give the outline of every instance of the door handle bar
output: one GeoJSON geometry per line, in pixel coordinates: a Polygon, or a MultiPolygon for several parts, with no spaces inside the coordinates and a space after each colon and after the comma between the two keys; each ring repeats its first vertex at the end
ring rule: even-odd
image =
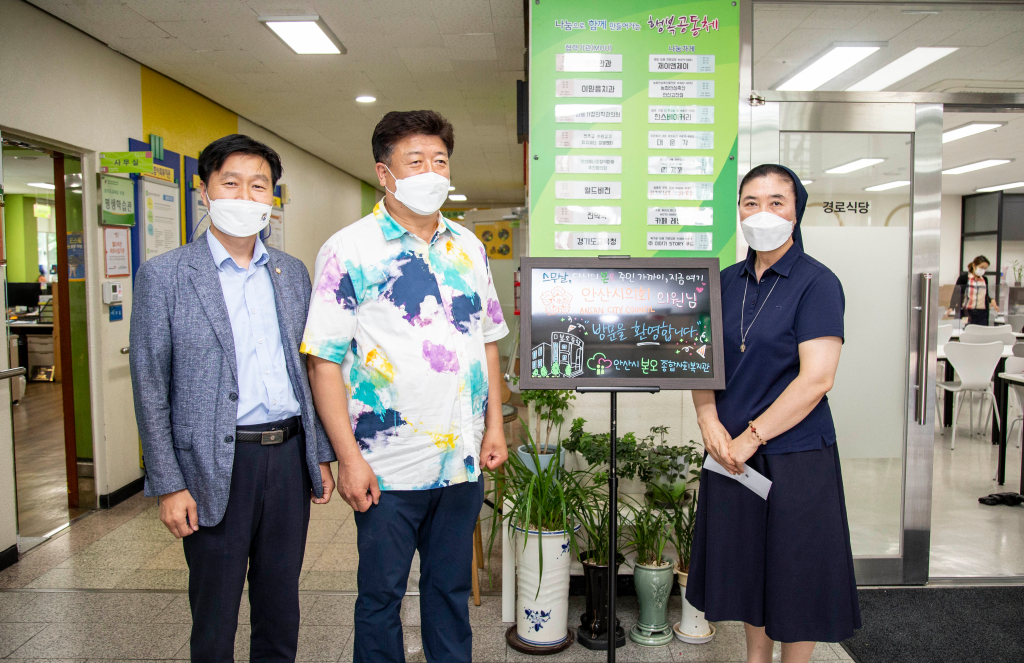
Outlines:
{"type": "Polygon", "coordinates": [[[921,425],[926,424],[927,402],[928,395],[927,386],[927,380],[929,365],[929,351],[928,343],[930,328],[931,313],[930,308],[932,281],[932,273],[922,273],[921,277],[920,294],[920,323],[918,343],[918,368],[916,402],[916,422],[921,425]]]}

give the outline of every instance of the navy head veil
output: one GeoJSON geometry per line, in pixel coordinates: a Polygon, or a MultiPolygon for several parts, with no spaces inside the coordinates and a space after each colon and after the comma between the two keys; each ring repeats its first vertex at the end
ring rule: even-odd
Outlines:
{"type": "MultiPolygon", "coordinates": [[[[807,192],[799,177],[789,168],[785,166],[777,164],[764,164],[787,172],[792,180],[796,196],[796,222],[792,236],[795,243],[803,250],[803,246],[801,230],[801,223],[805,211],[808,198],[807,192]]],[[[752,255],[753,249],[748,248],[748,257],[752,255]]]]}

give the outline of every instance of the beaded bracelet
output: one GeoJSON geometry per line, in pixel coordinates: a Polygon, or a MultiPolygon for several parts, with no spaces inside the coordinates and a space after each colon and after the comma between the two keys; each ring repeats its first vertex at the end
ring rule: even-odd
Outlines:
{"type": "Polygon", "coordinates": [[[748,423],[752,434],[757,441],[761,445],[766,445],[767,442],[761,438],[754,425],[754,423],[751,419],[748,423]]]}

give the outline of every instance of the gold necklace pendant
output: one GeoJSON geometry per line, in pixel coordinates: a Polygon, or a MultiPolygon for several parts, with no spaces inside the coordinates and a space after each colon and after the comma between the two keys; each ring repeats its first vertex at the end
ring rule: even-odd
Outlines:
{"type": "Polygon", "coordinates": [[[740,346],[741,353],[745,352],[745,343],[741,343],[741,348],[740,346]]]}

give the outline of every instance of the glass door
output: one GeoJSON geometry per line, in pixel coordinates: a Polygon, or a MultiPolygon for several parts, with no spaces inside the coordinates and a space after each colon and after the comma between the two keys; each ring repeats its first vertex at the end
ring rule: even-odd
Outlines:
{"type": "Polygon", "coordinates": [[[846,299],[845,322],[846,337],[837,377],[829,401],[837,429],[858,584],[924,583],[927,579],[933,437],[935,321],[927,321],[921,310],[934,310],[937,293],[929,290],[929,276],[937,273],[941,147],[941,105],[804,102],[769,102],[752,108],[750,167],[770,161],[786,165],[799,175],[810,195],[802,224],[806,250],[841,279],[846,299]]]}

